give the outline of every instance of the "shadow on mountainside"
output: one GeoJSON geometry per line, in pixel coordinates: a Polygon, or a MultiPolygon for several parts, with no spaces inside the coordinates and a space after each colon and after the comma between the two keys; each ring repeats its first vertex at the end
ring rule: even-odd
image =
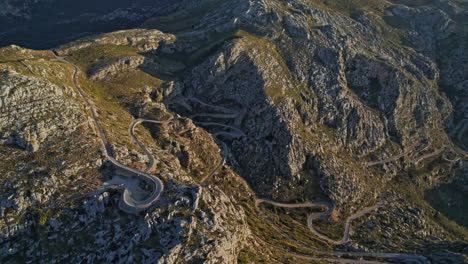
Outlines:
{"type": "Polygon", "coordinates": [[[449,219],[453,221],[466,228],[468,228],[468,215],[465,213],[468,212],[468,198],[466,195],[466,181],[468,180],[467,175],[465,169],[464,174],[460,175],[451,182],[441,184],[425,192],[425,200],[440,213],[449,219]]]}
{"type": "Polygon", "coordinates": [[[209,43],[189,52],[176,49],[188,45],[179,40],[167,47],[144,54],[146,61],[138,68],[157,78],[167,81],[174,81],[181,89],[170,95],[171,99],[165,102],[171,110],[187,118],[198,115],[192,120],[199,126],[209,131],[218,142],[219,148],[223,149],[221,141],[228,145],[229,151],[227,162],[236,173],[246,180],[259,196],[270,197],[284,201],[324,198],[319,186],[320,174],[316,172],[313,157],[309,157],[302,166],[301,178],[298,182],[293,176],[289,163],[292,140],[292,133],[282,119],[278,110],[266,93],[265,75],[245,51],[235,55],[235,43],[238,38],[231,34],[222,33],[214,36],[209,43]],[[162,71],[165,64],[169,70],[174,58],[185,65],[185,69],[174,72],[162,71]],[[239,130],[246,135],[241,137],[229,137],[229,133],[239,133],[239,130]],[[219,61],[221,57],[223,61],[232,60],[229,65],[219,61]],[[169,55],[166,50],[172,50],[169,55]]]}
{"type": "Polygon", "coordinates": [[[451,264],[466,263],[466,255],[468,243],[464,242],[454,242],[440,241],[436,241],[431,243],[426,244],[423,250],[425,256],[432,262],[430,263],[451,264]]]}

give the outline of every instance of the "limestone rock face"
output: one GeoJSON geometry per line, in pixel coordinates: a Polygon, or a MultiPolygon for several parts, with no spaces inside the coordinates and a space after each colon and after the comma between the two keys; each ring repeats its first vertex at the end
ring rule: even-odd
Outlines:
{"type": "MultiPolygon", "coordinates": [[[[123,30],[84,38],[53,49],[64,59],[58,59],[49,51],[33,51],[14,46],[0,49],[0,161],[0,213],[0,261],[15,259],[45,263],[294,263],[310,247],[326,251],[416,252],[436,261],[466,262],[466,217],[458,212],[466,212],[466,140],[468,128],[467,104],[466,27],[461,21],[467,13],[466,6],[457,1],[433,0],[407,4],[401,0],[382,1],[234,0],[186,0],[174,2],[173,8],[160,13],[149,8],[154,16],[136,29],[123,30]],[[260,197],[286,203],[322,202],[335,206],[330,219],[315,219],[314,225],[326,235],[338,237],[347,219],[364,208],[381,202],[385,205],[354,220],[349,243],[338,246],[327,245],[307,229],[309,209],[283,208],[257,203],[260,197]],[[123,204],[122,189],[126,185],[111,180],[129,178],[139,199],[150,192],[148,184],[113,163],[113,158],[126,166],[159,176],[165,186],[160,198],[147,209],[130,214],[118,209],[123,204]],[[74,75],[90,102],[86,107],[70,78],[76,73],[63,60],[73,63],[80,70],[74,75]],[[107,140],[93,130],[93,120],[87,117],[91,104],[107,140]],[[107,142],[114,155],[111,160],[100,150],[101,140],[107,142]],[[148,120],[173,120],[163,124],[148,120]]],[[[117,9],[92,21],[99,23],[122,19],[136,21],[145,18],[131,9],[117,9]]],[[[366,256],[360,260],[382,260],[366,256]]]]}
{"type": "Polygon", "coordinates": [[[80,108],[80,104],[75,101],[77,96],[73,89],[64,85],[58,85],[43,79],[29,76],[22,75],[10,70],[3,70],[0,74],[1,81],[0,92],[0,109],[2,113],[0,120],[0,135],[2,142],[35,152],[45,140],[52,140],[59,135],[66,135],[72,133],[81,124],[87,120],[80,108]]]}
{"type": "Polygon", "coordinates": [[[91,79],[97,80],[101,80],[111,76],[115,75],[124,70],[135,69],[141,65],[142,65],[145,60],[144,56],[122,56],[115,61],[110,63],[98,65],[91,69],[88,73],[91,79]]]}
{"type": "MultiPolygon", "coordinates": [[[[323,189],[337,204],[342,205],[373,197],[375,192],[363,182],[361,175],[365,173],[359,165],[346,165],[329,156],[337,155],[366,156],[390,144],[398,145],[404,150],[416,141],[429,141],[436,145],[449,141],[446,135],[439,136],[452,112],[450,101],[438,91],[439,70],[432,59],[416,52],[405,52],[390,44],[388,40],[376,34],[376,29],[366,23],[358,23],[350,17],[304,5],[299,1],[291,1],[287,10],[258,1],[252,1],[246,16],[239,17],[240,23],[247,24],[257,32],[263,32],[263,36],[243,35],[242,39],[232,41],[193,70],[186,82],[186,95],[204,98],[214,104],[233,108],[246,113],[239,127],[247,133],[247,138],[233,141],[233,150],[245,177],[266,184],[256,185],[265,195],[279,192],[275,186],[287,185],[296,186],[304,180],[310,182],[318,178],[305,169],[308,157],[314,157],[319,168],[323,189]],[[330,134],[330,143],[325,141],[321,134],[330,134]],[[272,23],[265,27],[264,19],[272,23]],[[285,65],[281,58],[287,58],[285,65]]],[[[436,32],[443,31],[448,34],[435,36],[419,33],[436,42],[447,37],[454,25],[444,12],[422,7],[417,12],[429,13],[437,17],[430,22],[438,24],[432,29],[436,32]]],[[[410,9],[397,6],[390,10],[396,14],[407,17],[410,9]]],[[[420,28],[425,22],[416,20],[413,28],[420,28]]],[[[423,50],[434,50],[430,46],[423,50]]]]}
{"type": "MultiPolygon", "coordinates": [[[[233,196],[218,188],[204,188],[185,173],[179,174],[181,169],[208,170],[221,159],[218,148],[208,133],[199,129],[190,121],[175,124],[158,136],[174,139],[171,150],[152,149],[158,159],[158,168],[164,170],[165,196],[148,211],[138,215],[129,215],[117,209],[121,194],[114,190],[95,192],[96,185],[102,181],[102,177],[113,177],[117,172],[102,160],[97,151],[99,144],[95,139],[83,109],[77,101],[81,99],[62,77],[73,74],[72,70],[55,61],[30,57],[29,68],[16,62],[5,64],[1,77],[1,108],[9,114],[1,118],[3,140],[6,145],[0,154],[5,163],[0,166],[2,192],[0,196],[0,242],[6,245],[0,252],[2,262],[20,255],[31,261],[41,257],[45,263],[76,262],[84,261],[99,262],[177,263],[181,261],[190,262],[203,259],[208,263],[216,263],[220,259],[225,263],[237,263],[237,254],[249,243],[251,232],[245,221],[246,215],[233,196]],[[61,85],[57,85],[42,77],[51,75],[49,71],[54,71],[61,85]],[[39,227],[45,235],[35,239],[33,235],[39,227]],[[36,74],[28,75],[22,72],[26,67],[36,74]],[[47,239],[49,247],[43,248],[43,239],[47,239]],[[50,69],[41,68],[50,63],[50,69]],[[185,135],[176,138],[173,133],[185,135]],[[14,241],[18,238],[23,242],[18,244],[14,241]],[[7,156],[4,152],[5,147],[9,152],[7,156]]],[[[147,156],[113,143],[117,159],[132,167],[134,158],[140,162],[147,162],[147,156]]],[[[153,111],[165,111],[164,106],[153,102],[149,95],[142,114],[153,111]]],[[[119,73],[136,69],[122,68],[119,73]]]]}
{"type": "Polygon", "coordinates": [[[107,44],[127,46],[132,46],[143,52],[157,49],[161,43],[172,43],[176,37],[170,34],[166,34],[158,30],[151,30],[135,29],[133,30],[118,31],[114,32],[90,37],[64,45],[55,50],[62,55],[67,55],[69,52],[87,47],[95,44],[99,44],[103,45],[107,44]]]}

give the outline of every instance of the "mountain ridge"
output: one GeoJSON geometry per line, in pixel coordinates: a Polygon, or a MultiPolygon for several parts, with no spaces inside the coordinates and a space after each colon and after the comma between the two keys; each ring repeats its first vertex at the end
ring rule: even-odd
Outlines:
{"type": "MultiPolygon", "coordinates": [[[[34,51],[12,46],[0,49],[2,110],[9,106],[8,118],[20,125],[2,121],[0,155],[7,160],[17,157],[13,168],[6,161],[0,168],[7,177],[2,179],[2,241],[8,249],[0,254],[7,264],[36,259],[40,262],[74,262],[79,259],[96,262],[188,263],[286,263],[380,261],[431,263],[461,263],[466,260],[466,219],[461,212],[466,211],[464,188],[466,181],[465,78],[463,74],[466,49],[460,40],[466,35],[466,26],[460,22],[460,14],[467,13],[460,1],[423,1],[409,5],[407,1],[352,1],[348,3],[325,1],[226,1],[212,0],[151,17],[138,28],[94,35],[55,48],[58,54],[78,67],[76,80],[92,103],[117,160],[126,166],[142,171],[150,160],[145,153],[154,155],[154,165],[150,173],[160,175],[165,189],[149,210],[129,215],[118,209],[120,189],[106,187],[118,178],[138,182],[125,171],[112,165],[100,149],[96,129],[71,80],[73,69],[55,58],[51,51],[34,51]],[[333,239],[342,235],[346,220],[355,215],[361,216],[347,227],[351,240],[335,247],[309,230],[311,215],[315,231],[333,239]],[[276,205],[311,203],[327,200],[331,213],[318,217],[303,208],[276,207],[276,205]],[[145,124],[128,134],[131,124],[139,120],[166,120],[173,115],[176,121],[164,125],[145,124]],[[33,117],[22,118],[27,105],[12,91],[37,104],[30,105],[33,117]],[[365,208],[373,208],[384,197],[387,204],[367,214],[356,213],[365,208]],[[53,95],[52,100],[40,98],[32,89],[53,95]],[[42,118],[50,127],[45,131],[33,120],[42,118]],[[71,158],[74,149],[82,152],[79,159],[71,158]],[[104,183],[101,195],[92,194],[104,183]],[[24,87],[14,79],[30,81],[24,87]],[[41,111],[61,114],[40,116],[41,111]],[[72,193],[80,196],[66,202],[72,193]],[[260,205],[261,200],[275,202],[260,205]],[[54,100],[62,102],[55,109],[54,100]]],[[[152,187],[143,181],[135,184],[134,200],[139,195],[150,195],[152,187]]]]}

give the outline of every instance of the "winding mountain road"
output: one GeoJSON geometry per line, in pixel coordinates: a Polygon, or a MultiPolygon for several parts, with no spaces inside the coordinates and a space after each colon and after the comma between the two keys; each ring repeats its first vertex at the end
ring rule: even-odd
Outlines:
{"type": "Polygon", "coordinates": [[[212,171],[211,173],[206,176],[201,180],[201,184],[205,184],[220,168],[224,165],[226,161],[226,157],[228,152],[228,148],[226,144],[223,142],[221,142],[223,146],[222,160],[221,161],[212,171]]]}
{"type": "MultiPolygon", "coordinates": [[[[136,200],[133,196],[135,186],[123,184],[125,188],[122,197],[121,209],[130,213],[134,213],[148,208],[156,202],[159,198],[164,189],[163,182],[157,177],[146,172],[153,166],[149,166],[146,171],[140,171],[123,164],[115,159],[112,148],[107,140],[106,135],[98,119],[97,111],[94,106],[88,98],[83,90],[78,83],[77,76],[79,69],[76,65],[59,56],[56,51],[52,50],[53,54],[56,56],[56,60],[72,66],[74,70],[72,77],[73,84],[80,95],[85,102],[91,113],[93,121],[99,135],[102,146],[104,156],[116,167],[124,171],[128,172],[150,184],[153,189],[153,191],[149,197],[143,200],[136,200]]],[[[143,120],[136,120],[131,127],[132,135],[137,141],[137,143],[147,154],[151,155],[141,143],[133,134],[134,127],[139,123],[144,122],[149,122],[158,123],[167,121],[147,120],[141,119],[143,120]]]]}
{"type": "MultiPolygon", "coordinates": [[[[152,185],[153,191],[150,196],[143,200],[135,200],[133,192],[137,190],[124,182],[119,185],[125,186],[122,202],[126,207],[126,211],[140,211],[146,209],[156,202],[159,198],[164,189],[164,185],[160,179],[154,175],[148,173],[154,166],[154,158],[144,145],[135,135],[134,130],[137,125],[145,122],[161,124],[167,124],[175,120],[160,121],[156,120],[140,119],[135,120],[130,126],[129,131],[131,136],[148,157],[149,162],[147,168],[143,171],[135,169],[123,164],[115,159],[112,148],[107,140],[106,135],[98,119],[97,111],[80,86],[77,81],[78,67],[64,58],[59,56],[56,52],[52,50],[58,61],[71,65],[74,69],[72,79],[75,87],[91,112],[92,118],[100,138],[104,156],[116,167],[122,170],[130,173],[152,185]]],[[[349,235],[352,221],[371,212],[383,206],[381,203],[361,210],[352,215],[347,220],[342,240],[338,241],[331,239],[317,231],[313,225],[313,220],[327,216],[333,212],[334,206],[327,202],[311,202],[292,204],[279,203],[266,199],[256,199],[255,204],[256,208],[265,219],[278,231],[289,239],[295,242],[299,245],[317,253],[340,257],[350,256],[355,257],[363,257],[384,258],[405,260],[409,260],[425,264],[430,262],[423,256],[413,254],[393,253],[353,252],[329,251],[316,249],[296,240],[283,231],[274,223],[268,217],[260,208],[260,204],[265,203],[280,207],[289,208],[318,207],[326,207],[328,211],[310,214],[307,223],[310,230],[322,240],[337,245],[349,242],[349,235]]],[[[237,118],[239,112],[224,107],[207,104],[195,98],[189,97],[182,100],[198,103],[207,108],[221,112],[221,114],[198,114],[191,117],[237,118]]],[[[241,137],[246,136],[244,132],[235,127],[219,123],[211,122],[194,122],[204,126],[214,126],[226,128],[232,130],[233,132],[222,131],[214,133],[215,137],[222,136],[241,137]]],[[[382,263],[374,261],[343,259],[335,259],[320,257],[316,257],[292,253],[288,253],[299,258],[314,260],[323,260],[332,262],[347,263],[382,263]]],[[[201,180],[203,184],[224,165],[229,149],[223,141],[223,153],[221,161],[210,174],[201,180]]],[[[365,163],[364,166],[371,166],[386,163],[401,158],[411,152],[414,147],[407,151],[385,160],[365,163]]],[[[433,152],[422,156],[415,160],[416,163],[433,156],[440,154],[444,149],[433,152]]],[[[467,129],[465,124],[462,130],[467,129]]]]}
{"type": "Polygon", "coordinates": [[[325,218],[331,215],[335,207],[330,203],[325,201],[315,202],[295,203],[291,204],[285,203],[280,203],[267,199],[256,199],[256,208],[260,210],[259,206],[261,203],[265,203],[284,208],[301,208],[324,207],[328,209],[325,212],[313,213],[308,216],[307,224],[309,229],[317,236],[322,240],[335,245],[339,245],[347,243],[349,240],[349,235],[352,221],[373,211],[383,206],[382,203],[369,207],[367,207],[359,211],[352,215],[347,219],[343,236],[341,240],[334,240],[321,233],[315,229],[313,225],[313,221],[320,218],[325,218]]]}
{"type": "MultiPolygon", "coordinates": [[[[395,259],[403,261],[410,261],[421,264],[430,264],[429,260],[424,256],[415,254],[397,253],[364,252],[329,251],[317,249],[297,240],[284,231],[273,222],[258,206],[262,203],[268,203],[276,206],[288,208],[314,207],[319,206],[330,205],[326,202],[309,202],[294,204],[288,204],[275,202],[267,199],[256,199],[256,209],[271,226],[283,236],[292,241],[299,246],[316,253],[329,255],[342,258],[340,259],[335,259],[319,257],[315,257],[301,254],[289,253],[290,255],[305,259],[318,260],[342,263],[382,263],[384,262],[343,259],[343,257],[366,257],[390,259],[395,259]]],[[[381,206],[379,205],[366,208],[356,213],[348,218],[347,223],[350,225],[353,220],[381,206]]],[[[320,213],[316,213],[317,217],[321,217],[324,215],[329,213],[330,207],[326,212],[320,213]]],[[[310,221],[310,215],[307,221],[310,221]]],[[[347,231],[349,234],[349,226],[347,231]]]]}
{"type": "Polygon", "coordinates": [[[218,111],[222,113],[231,114],[236,114],[237,112],[237,111],[227,108],[219,106],[208,104],[196,98],[192,97],[185,97],[180,100],[187,101],[189,101],[194,102],[206,107],[215,111],[218,111]]]}
{"type": "Polygon", "coordinates": [[[172,120],[161,121],[146,119],[140,119],[142,118],[135,120],[131,125],[129,129],[129,133],[133,139],[137,144],[143,151],[148,158],[149,162],[147,167],[144,172],[148,172],[149,171],[153,168],[155,160],[153,155],[149,152],[142,142],[136,137],[134,132],[135,128],[137,125],[145,122],[149,123],[162,124],[167,124],[173,122],[177,120],[177,118],[171,119],[172,120]]]}
{"type": "Polygon", "coordinates": [[[400,159],[400,158],[405,156],[412,152],[418,144],[412,144],[407,151],[397,155],[395,155],[384,160],[368,162],[363,162],[363,165],[367,167],[386,163],[400,159]]]}
{"type": "MultiPolygon", "coordinates": [[[[323,201],[317,202],[294,203],[292,204],[281,203],[266,199],[255,198],[255,206],[260,215],[279,233],[299,246],[320,254],[324,254],[340,258],[322,257],[293,253],[273,245],[270,245],[292,256],[306,260],[323,261],[338,263],[358,263],[369,264],[384,263],[379,261],[351,259],[345,257],[356,257],[360,258],[365,257],[391,259],[401,260],[424,264],[431,263],[423,256],[414,254],[396,253],[349,252],[337,251],[327,251],[311,247],[295,239],[285,232],[272,221],[260,208],[260,204],[265,203],[280,207],[288,208],[321,207],[327,208],[326,212],[313,213],[308,216],[307,224],[309,229],[321,240],[336,245],[344,244],[348,242],[351,225],[354,220],[371,212],[383,206],[383,203],[368,207],[361,210],[352,215],[347,219],[342,239],[338,241],[334,240],[319,232],[313,227],[313,221],[316,219],[329,216],[333,212],[334,207],[331,203],[323,201]]],[[[222,114],[195,114],[190,117],[210,117],[233,118],[238,118],[235,111],[222,107],[214,106],[203,102],[196,98],[186,98],[187,100],[195,102],[212,109],[222,109],[222,114]]],[[[194,121],[195,124],[208,127],[217,127],[226,128],[234,132],[213,132],[214,137],[220,136],[226,133],[240,137],[247,136],[244,132],[236,127],[220,123],[212,122],[202,122],[194,121]]],[[[210,174],[203,179],[202,183],[206,182],[214,173],[219,167],[223,165],[229,150],[224,142],[220,141],[223,145],[223,159],[219,166],[210,174]]],[[[182,103],[189,110],[193,108],[183,100],[178,103],[182,103]]],[[[245,185],[250,186],[246,181],[242,179],[245,185]]]]}
{"type": "Polygon", "coordinates": [[[434,151],[423,155],[418,157],[419,158],[414,158],[410,160],[411,163],[416,164],[417,164],[422,161],[426,159],[430,158],[434,156],[436,156],[443,152],[447,147],[450,147],[447,145],[445,145],[440,148],[434,151]]]}
{"type": "Polygon", "coordinates": [[[459,161],[461,158],[461,156],[466,157],[466,153],[460,150],[456,150],[456,149],[449,145],[444,145],[437,149],[432,152],[417,157],[418,154],[424,151],[429,148],[430,148],[430,144],[425,144],[423,147],[412,153],[411,152],[415,149],[418,144],[413,144],[408,150],[403,153],[396,155],[390,157],[386,159],[378,161],[367,162],[363,162],[364,167],[368,167],[386,163],[400,159],[402,157],[407,156],[410,162],[414,164],[417,164],[426,159],[442,154],[442,158],[446,161],[451,163],[459,161]],[[448,152],[453,152],[459,155],[459,157],[452,159],[448,158],[447,155],[448,152]]]}

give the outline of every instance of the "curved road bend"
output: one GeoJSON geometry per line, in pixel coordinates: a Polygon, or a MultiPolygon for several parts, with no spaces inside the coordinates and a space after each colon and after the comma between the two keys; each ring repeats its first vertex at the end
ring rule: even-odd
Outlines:
{"type": "Polygon", "coordinates": [[[464,156],[465,158],[468,156],[466,152],[462,151],[464,150],[457,149],[449,145],[444,145],[440,148],[432,152],[422,156],[417,159],[415,159],[411,160],[411,162],[416,164],[420,162],[425,159],[438,155],[444,151],[446,149],[442,156],[443,159],[449,162],[456,162],[463,158],[464,156]],[[453,152],[459,155],[461,155],[455,159],[451,159],[447,157],[447,152],[453,152]]]}
{"type": "Polygon", "coordinates": [[[221,142],[223,146],[222,160],[220,162],[212,171],[211,173],[206,176],[201,180],[201,184],[205,184],[207,180],[211,178],[225,163],[226,161],[226,157],[228,152],[228,148],[226,144],[225,143],[221,141],[221,142]]]}
{"type": "Polygon", "coordinates": [[[357,212],[349,217],[346,222],[345,229],[343,233],[343,238],[340,240],[334,240],[319,232],[315,229],[313,225],[313,221],[319,218],[327,217],[331,215],[334,209],[333,205],[331,203],[323,201],[317,202],[310,202],[290,204],[282,203],[275,202],[267,199],[258,199],[256,202],[256,208],[262,203],[267,203],[278,207],[287,208],[303,208],[318,207],[322,206],[327,208],[326,212],[313,213],[308,216],[307,225],[310,230],[317,236],[322,240],[326,241],[334,245],[339,245],[347,243],[349,240],[349,235],[352,221],[364,215],[369,213],[374,210],[383,206],[382,203],[369,207],[367,207],[357,212]]]}
{"type": "Polygon", "coordinates": [[[454,159],[450,159],[448,156],[449,151],[447,151],[443,153],[442,157],[445,161],[450,162],[452,163],[457,162],[461,159],[461,157],[457,157],[454,159]]]}
{"type": "Polygon", "coordinates": [[[384,160],[377,161],[371,162],[366,162],[362,163],[367,167],[376,165],[381,164],[387,163],[392,161],[397,160],[404,156],[408,155],[410,152],[414,150],[414,148],[419,144],[412,144],[407,151],[403,153],[390,157],[384,160]]]}
{"type": "MultiPolygon", "coordinates": [[[[243,131],[237,128],[232,126],[214,122],[200,122],[194,121],[195,124],[203,126],[214,126],[223,127],[237,132],[235,133],[233,132],[229,133],[233,135],[232,136],[242,137],[243,135],[245,138],[246,134],[243,131]]],[[[221,133],[220,131],[219,133],[221,133]]]]}
{"type": "Polygon", "coordinates": [[[142,201],[138,201],[133,198],[131,190],[129,188],[125,188],[123,195],[123,201],[126,206],[138,210],[142,210],[151,206],[160,196],[164,189],[164,186],[161,180],[155,176],[135,169],[125,165],[116,160],[111,147],[107,140],[105,133],[99,122],[97,112],[90,100],[87,97],[82,89],[79,85],[77,80],[77,76],[79,69],[76,65],[59,56],[56,51],[52,50],[57,59],[57,60],[72,66],[75,69],[72,77],[73,83],[82,98],[90,109],[94,123],[97,129],[99,136],[100,137],[104,155],[113,165],[123,170],[133,173],[138,177],[142,177],[153,185],[154,190],[150,197],[142,201]]]}
{"type": "Polygon", "coordinates": [[[323,213],[311,214],[308,218],[308,226],[311,231],[316,235],[330,243],[336,245],[340,245],[349,242],[349,236],[351,225],[354,220],[367,214],[383,206],[382,202],[378,204],[370,207],[367,207],[357,212],[349,217],[346,222],[345,227],[345,228],[342,239],[338,241],[336,240],[331,239],[328,237],[317,231],[313,226],[313,221],[316,219],[329,215],[328,212],[323,213]]]}
{"type": "Polygon", "coordinates": [[[142,142],[136,137],[134,132],[135,128],[137,125],[145,122],[149,123],[162,124],[167,124],[173,122],[177,120],[177,118],[169,119],[171,120],[162,121],[152,120],[140,118],[134,121],[133,121],[129,129],[129,133],[133,139],[137,144],[143,151],[148,158],[149,162],[147,167],[144,172],[148,172],[149,171],[153,168],[155,160],[153,155],[149,152],[142,142]]]}
{"type": "Polygon", "coordinates": [[[185,97],[180,100],[182,100],[195,102],[199,104],[217,111],[228,114],[237,114],[237,111],[223,107],[219,106],[212,105],[204,102],[196,98],[192,97],[185,97]]]}
{"type": "Polygon", "coordinates": [[[424,160],[440,154],[441,153],[447,148],[451,149],[451,147],[447,145],[443,145],[442,147],[430,153],[428,153],[417,158],[411,159],[410,162],[414,164],[418,164],[420,162],[424,160]]]}
{"type": "MultiPolygon", "coordinates": [[[[264,202],[277,206],[292,208],[307,207],[319,206],[323,206],[330,203],[324,202],[311,202],[296,204],[288,204],[278,203],[265,199],[256,199],[256,209],[271,226],[282,235],[302,247],[312,251],[316,253],[323,254],[332,255],[338,257],[344,257],[348,256],[355,257],[366,257],[383,258],[390,259],[411,260],[417,263],[426,264],[430,263],[428,259],[422,255],[399,253],[391,253],[357,252],[331,251],[322,250],[315,248],[309,246],[295,239],[285,232],[280,228],[261,210],[260,211],[259,205],[264,202]]],[[[351,222],[353,220],[369,212],[375,208],[368,207],[355,214],[350,217],[347,221],[351,222]]],[[[360,263],[357,259],[350,262],[353,263],[360,263]]],[[[298,257],[305,256],[303,255],[299,255],[298,257]]],[[[317,213],[323,215],[325,213],[317,213]]],[[[326,213],[331,210],[329,209],[325,214],[326,213]]],[[[326,260],[325,258],[320,260],[326,260]]],[[[340,262],[336,260],[332,261],[340,262]]]]}
{"type": "MultiPolygon", "coordinates": [[[[429,261],[423,256],[399,253],[380,253],[358,252],[337,252],[320,250],[309,246],[297,240],[282,230],[272,222],[264,212],[260,210],[259,205],[262,203],[269,203],[273,205],[292,208],[307,207],[324,206],[329,209],[325,212],[311,214],[308,218],[308,226],[314,233],[320,237],[330,239],[314,229],[312,224],[313,220],[323,216],[330,215],[333,211],[333,205],[327,202],[310,202],[294,204],[284,204],[265,199],[256,199],[255,202],[256,209],[271,226],[282,235],[302,247],[317,253],[330,255],[338,257],[350,256],[357,257],[368,257],[412,260],[418,263],[429,263],[429,261]]],[[[345,259],[337,259],[321,257],[317,257],[300,254],[292,253],[273,245],[273,247],[286,252],[290,255],[299,258],[310,260],[325,261],[337,263],[366,263],[364,264],[379,263],[383,262],[374,261],[345,259]]],[[[343,239],[336,244],[349,242],[349,234],[352,221],[382,206],[382,203],[374,206],[365,208],[349,217],[346,224],[343,239]]],[[[235,130],[238,133],[234,136],[245,136],[244,132],[237,128],[223,124],[211,122],[193,122],[200,125],[219,126],[235,130]]],[[[222,141],[224,154],[223,159],[217,167],[209,175],[202,179],[202,183],[206,182],[224,163],[228,152],[227,145],[222,141]]],[[[219,132],[213,134],[216,137],[226,134],[232,135],[235,132],[219,132]]],[[[208,105],[195,98],[190,99],[204,105],[208,105]]],[[[211,114],[215,117],[220,117],[219,114],[211,114]]],[[[249,184],[243,180],[247,187],[249,184]]],[[[227,115],[222,115],[223,117],[227,117],[227,115]]],[[[213,106],[213,108],[217,108],[217,106],[213,106]]]]}

